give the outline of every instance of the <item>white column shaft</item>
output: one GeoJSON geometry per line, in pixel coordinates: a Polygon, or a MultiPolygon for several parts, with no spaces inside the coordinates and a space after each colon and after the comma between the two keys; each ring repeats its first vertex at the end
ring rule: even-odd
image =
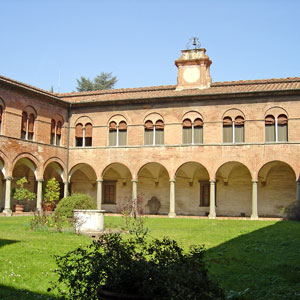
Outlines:
{"type": "Polygon", "coordinates": [[[257,209],[258,205],[258,199],[257,194],[258,196],[257,189],[257,181],[252,181],[252,210],[251,219],[258,219],[258,213],[257,209]]]}
{"type": "Polygon", "coordinates": [[[216,218],[216,214],[215,199],[215,182],[216,181],[212,180],[210,182],[210,209],[209,218],[212,219],[216,218]]]}
{"type": "Polygon", "coordinates": [[[169,217],[174,217],[176,216],[175,209],[175,180],[170,180],[170,204],[169,213],[169,217]]]}
{"type": "Polygon", "coordinates": [[[97,180],[97,209],[101,209],[102,201],[102,186],[103,180],[97,180]]]}
{"type": "Polygon", "coordinates": [[[37,208],[36,206],[37,211],[42,211],[42,186],[43,180],[38,180],[37,183],[37,208]]]}
{"type": "Polygon", "coordinates": [[[11,212],[11,185],[12,177],[8,177],[6,178],[5,191],[5,205],[4,212],[9,213],[11,212]]]}

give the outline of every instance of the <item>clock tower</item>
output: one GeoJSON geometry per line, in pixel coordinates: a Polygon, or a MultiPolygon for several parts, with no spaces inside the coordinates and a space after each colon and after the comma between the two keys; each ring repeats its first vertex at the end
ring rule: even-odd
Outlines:
{"type": "Polygon", "coordinates": [[[210,87],[212,80],[210,74],[210,66],[212,62],[209,58],[205,53],[206,49],[202,48],[196,49],[181,50],[182,54],[179,59],[175,61],[175,64],[178,68],[177,86],[176,90],[193,89],[205,89],[210,87]]]}

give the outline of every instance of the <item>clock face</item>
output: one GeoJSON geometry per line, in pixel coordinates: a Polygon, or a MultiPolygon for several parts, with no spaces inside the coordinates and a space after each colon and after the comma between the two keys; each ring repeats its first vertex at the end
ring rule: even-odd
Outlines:
{"type": "Polygon", "coordinates": [[[191,83],[196,82],[200,77],[200,70],[196,67],[189,67],[185,69],[183,75],[185,81],[191,83]]]}

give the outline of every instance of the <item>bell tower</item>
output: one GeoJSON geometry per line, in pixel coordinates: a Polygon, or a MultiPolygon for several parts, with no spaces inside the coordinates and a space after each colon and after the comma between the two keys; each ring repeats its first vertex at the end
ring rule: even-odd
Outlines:
{"type": "MultiPolygon", "coordinates": [[[[180,58],[175,61],[175,65],[176,65],[178,69],[177,84],[176,90],[193,89],[205,89],[210,87],[212,80],[210,74],[210,66],[212,62],[209,58],[205,53],[206,49],[200,47],[200,43],[198,42],[198,38],[193,38],[193,43],[194,49],[181,50],[182,54],[180,58]]],[[[189,48],[189,44],[188,42],[187,48],[189,48]]]]}

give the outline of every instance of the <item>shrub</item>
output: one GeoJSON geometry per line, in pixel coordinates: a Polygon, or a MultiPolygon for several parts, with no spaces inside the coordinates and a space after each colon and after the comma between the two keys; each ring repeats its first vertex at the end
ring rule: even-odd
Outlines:
{"type": "Polygon", "coordinates": [[[55,271],[58,275],[58,283],[53,283],[52,288],[57,290],[63,299],[97,299],[97,289],[121,293],[127,295],[133,295],[140,299],[163,299],[167,300],[190,299],[205,299],[210,300],[225,299],[223,292],[218,286],[209,280],[203,259],[204,251],[203,246],[193,246],[186,254],[176,241],[166,238],[147,241],[145,235],[132,235],[128,238],[124,238],[119,234],[105,234],[98,241],[94,241],[89,247],[81,247],[62,256],[56,256],[57,269],[55,271]]]}
{"type": "Polygon", "coordinates": [[[31,201],[35,199],[36,198],[36,194],[32,192],[31,192],[26,188],[23,186],[28,183],[28,181],[26,177],[22,177],[16,181],[18,188],[16,188],[13,194],[13,198],[16,200],[18,204],[24,203],[24,201],[31,201]]]}
{"type": "Polygon", "coordinates": [[[58,202],[60,194],[60,186],[58,181],[53,177],[47,181],[44,194],[44,204],[46,205],[50,205],[55,203],[58,202]]]}
{"type": "Polygon", "coordinates": [[[298,201],[291,204],[286,207],[284,213],[285,219],[289,220],[300,221],[300,203],[298,201]]]}
{"type": "Polygon", "coordinates": [[[76,209],[96,209],[96,205],[95,203],[89,195],[78,193],[73,193],[72,195],[64,198],[58,203],[55,210],[55,214],[61,216],[61,217],[72,218],[73,216],[73,210],[76,209]]]}

